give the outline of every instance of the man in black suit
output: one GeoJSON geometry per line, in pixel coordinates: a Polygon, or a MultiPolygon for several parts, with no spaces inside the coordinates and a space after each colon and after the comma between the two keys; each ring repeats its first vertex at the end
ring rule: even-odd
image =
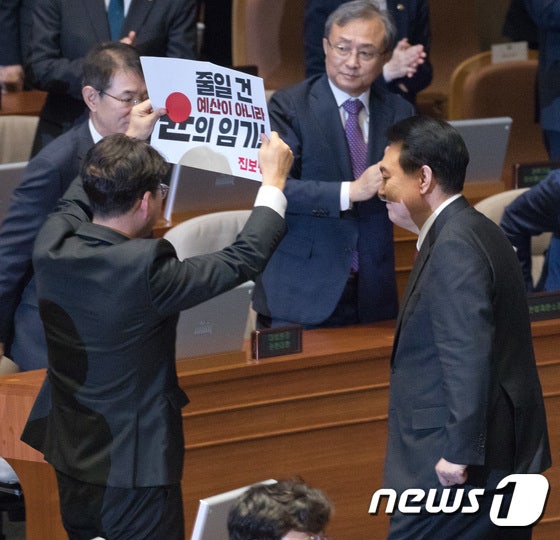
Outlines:
{"type": "Polygon", "coordinates": [[[385,465],[384,485],[400,493],[409,488],[452,490],[451,501],[460,489],[484,488],[485,495],[479,498],[480,509],[476,514],[442,513],[395,514],[391,519],[389,539],[451,539],[531,538],[531,527],[501,529],[490,520],[490,508],[498,482],[512,473],[539,473],[549,467],[551,462],[543,397],[535,363],[525,289],[518,261],[510,243],[498,226],[472,208],[461,194],[469,157],[465,144],[456,130],[447,123],[429,117],[413,117],[395,124],[388,133],[390,143],[380,164],[383,180],[378,194],[385,199],[390,219],[397,225],[419,233],[418,252],[397,319],[391,366],[388,441],[385,465]]]}
{"type": "Polygon", "coordinates": [[[176,324],[180,312],[254,278],[264,267],[283,234],[286,200],[282,192],[292,158],[290,149],[273,133],[270,140],[263,136],[259,157],[263,178],[251,217],[234,243],[219,252],[180,261],[168,240],[148,238],[159,217],[167,186],[162,184],[168,173],[168,164],[148,143],[119,134],[105,137],[87,153],[80,176],[40,231],[33,256],[41,316],[45,329],[50,356],[47,378],[21,439],[41,451],[57,472],[63,523],[71,539],[86,540],[99,536],[113,540],[128,538],[183,540],[184,536],[180,480],[182,475],[184,446],[181,409],[189,400],[178,384],[175,361],[176,324]],[[43,399],[50,391],[52,407],[45,407],[43,399]]]}
{"type": "Polygon", "coordinates": [[[120,40],[136,47],[140,55],[173,57],[192,59],[196,58],[196,0],[134,0],[124,3],[124,21],[117,37],[111,37],[107,10],[108,0],[34,0],[30,54],[26,67],[30,80],[37,88],[49,92],[42,111],[32,152],[33,156],[50,141],[71,127],[86,110],[81,94],[81,83],[83,59],[95,44],[111,40],[120,40]]]}
{"type": "Polygon", "coordinates": [[[43,328],[40,321],[31,259],[32,249],[38,230],[79,171],[81,161],[91,146],[103,137],[115,133],[127,133],[138,138],[148,138],[157,119],[165,112],[164,108],[153,112],[149,100],[144,101],[146,89],[138,53],[132,46],[117,42],[109,42],[95,46],[85,60],[82,97],[89,111],[89,118],[56,139],[31,160],[25,170],[23,180],[13,193],[8,213],[0,228],[0,306],[0,355],[6,353],[23,371],[47,367],[47,352],[43,328]]]}
{"type": "MultiPolygon", "coordinates": [[[[377,6],[388,11],[394,20],[397,31],[397,43],[390,61],[385,64],[382,77],[389,89],[401,95],[414,104],[417,94],[432,82],[432,66],[429,59],[431,36],[428,0],[373,0],[377,6]]],[[[325,72],[325,58],[322,41],[325,23],[330,13],[349,0],[305,0],[304,28],[305,72],[307,77],[325,72]]]]}

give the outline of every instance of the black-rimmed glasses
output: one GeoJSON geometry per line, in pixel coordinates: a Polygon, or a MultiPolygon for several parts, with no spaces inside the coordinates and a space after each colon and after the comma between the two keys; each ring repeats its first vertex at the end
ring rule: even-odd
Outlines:
{"type": "Polygon", "coordinates": [[[159,186],[160,191],[162,196],[162,200],[166,198],[170,188],[169,187],[168,185],[164,183],[160,183],[159,186]]]}

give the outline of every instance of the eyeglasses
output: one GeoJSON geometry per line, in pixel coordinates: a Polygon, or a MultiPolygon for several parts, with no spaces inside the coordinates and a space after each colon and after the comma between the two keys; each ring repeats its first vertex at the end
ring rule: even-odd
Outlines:
{"type": "Polygon", "coordinates": [[[385,54],[374,49],[355,49],[346,45],[340,44],[335,45],[331,44],[328,38],[325,38],[330,48],[335,52],[338,57],[343,59],[348,58],[353,51],[356,50],[359,60],[365,62],[369,62],[382,55],[385,54]]]}
{"type": "Polygon", "coordinates": [[[142,102],[142,101],[147,98],[129,97],[125,98],[121,98],[114,96],[103,90],[97,90],[100,95],[105,95],[119,102],[125,106],[134,106],[142,102]]]}
{"type": "Polygon", "coordinates": [[[170,188],[169,187],[167,184],[161,183],[160,182],[159,187],[162,196],[162,200],[166,198],[170,188]]]}

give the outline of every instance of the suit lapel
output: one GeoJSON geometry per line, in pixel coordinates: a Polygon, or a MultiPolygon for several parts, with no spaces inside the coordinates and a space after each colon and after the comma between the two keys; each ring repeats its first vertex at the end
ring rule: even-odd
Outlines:
{"type": "Polygon", "coordinates": [[[345,134],[335,100],[329,85],[327,76],[325,75],[319,79],[311,90],[309,103],[312,111],[322,132],[324,138],[331,150],[331,155],[337,158],[332,160],[339,169],[341,177],[349,179],[353,177],[352,171],[352,167],[345,134]]]}
{"type": "Polygon", "coordinates": [[[407,305],[410,298],[429,259],[432,248],[439,234],[449,219],[458,212],[470,205],[464,197],[460,197],[444,209],[436,219],[429,231],[415,261],[410,275],[407,284],[397,319],[391,365],[393,362],[396,354],[400,332],[402,326],[407,312],[407,305]]]}
{"type": "Polygon", "coordinates": [[[130,7],[124,21],[123,26],[122,35],[125,36],[131,31],[136,31],[138,36],[145,21],[155,2],[155,0],[132,0],[130,7]]]}
{"type": "Polygon", "coordinates": [[[369,110],[368,156],[368,164],[376,163],[379,161],[379,157],[383,155],[387,141],[387,136],[386,131],[391,124],[395,123],[391,115],[393,114],[387,106],[383,106],[382,98],[375,84],[371,87],[370,93],[369,110]]]}
{"type": "Polygon", "coordinates": [[[110,33],[105,4],[104,0],[78,0],[84,5],[84,11],[88,13],[89,19],[98,42],[101,42],[110,40],[110,33]]]}

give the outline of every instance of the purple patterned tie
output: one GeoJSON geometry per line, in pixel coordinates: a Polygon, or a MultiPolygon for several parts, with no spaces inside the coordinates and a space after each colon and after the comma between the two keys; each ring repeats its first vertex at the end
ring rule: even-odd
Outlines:
{"type": "MultiPolygon", "coordinates": [[[[343,103],[343,107],[348,114],[345,126],[345,130],[351,157],[353,173],[355,179],[361,176],[367,165],[367,148],[359,122],[359,114],[364,105],[359,99],[349,99],[343,103]]],[[[355,249],[352,254],[351,270],[355,272],[359,271],[359,253],[355,249]]]]}
{"type": "Polygon", "coordinates": [[[347,99],[342,106],[348,114],[346,122],[345,129],[351,157],[354,179],[359,177],[367,167],[367,148],[359,121],[359,114],[364,105],[359,99],[347,99]]]}

